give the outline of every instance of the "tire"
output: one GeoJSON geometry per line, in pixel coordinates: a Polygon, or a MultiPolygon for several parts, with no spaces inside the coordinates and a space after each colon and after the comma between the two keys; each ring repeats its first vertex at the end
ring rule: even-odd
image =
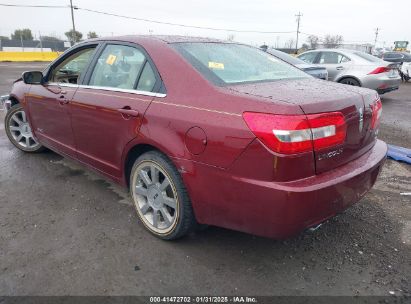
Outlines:
{"type": "Polygon", "coordinates": [[[139,218],[142,223],[148,231],[157,237],[164,240],[174,240],[183,237],[196,229],[197,224],[189,197],[186,189],[183,183],[181,176],[171,161],[163,154],[157,151],[149,151],[137,158],[132,168],[130,176],[130,193],[139,218]]]}
{"type": "Polygon", "coordinates": [[[25,152],[30,153],[38,153],[44,151],[45,149],[34,137],[32,133],[31,128],[27,120],[24,110],[20,104],[16,104],[10,108],[5,117],[4,124],[7,136],[12,144],[19,149],[25,152]]]}
{"type": "Polygon", "coordinates": [[[339,83],[349,85],[355,86],[359,86],[360,87],[361,85],[359,81],[353,78],[347,77],[349,78],[344,78],[339,81],[339,83]]]}

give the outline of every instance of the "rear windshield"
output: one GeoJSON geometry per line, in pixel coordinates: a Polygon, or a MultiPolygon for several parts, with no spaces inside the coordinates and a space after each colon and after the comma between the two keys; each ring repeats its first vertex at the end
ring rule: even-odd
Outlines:
{"type": "Polygon", "coordinates": [[[268,50],[267,53],[271,53],[270,54],[283,60],[284,61],[293,65],[304,64],[306,64],[307,63],[301,60],[288,54],[281,51],[275,50],[268,50]]]}
{"type": "Polygon", "coordinates": [[[383,61],[379,58],[363,52],[354,52],[355,55],[362,58],[363,59],[367,60],[365,61],[374,62],[379,62],[383,61]]]}
{"type": "Polygon", "coordinates": [[[271,81],[287,79],[298,79],[311,77],[297,68],[263,51],[256,48],[245,45],[226,43],[211,43],[195,42],[193,43],[177,43],[173,45],[203,76],[212,82],[217,85],[222,85],[271,81]]]}

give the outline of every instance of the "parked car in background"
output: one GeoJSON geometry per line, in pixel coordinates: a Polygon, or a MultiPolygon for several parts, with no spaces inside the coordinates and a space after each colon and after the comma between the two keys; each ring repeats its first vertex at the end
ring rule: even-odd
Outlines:
{"type": "Polygon", "coordinates": [[[409,81],[411,78],[411,62],[403,62],[401,66],[401,71],[403,78],[404,81],[409,81]]]}
{"type": "Polygon", "coordinates": [[[128,188],[138,217],[146,229],[161,239],[176,239],[196,229],[199,223],[219,226],[273,238],[284,238],[318,225],[356,203],[374,184],[386,158],[387,144],[377,139],[382,104],[377,92],[362,88],[353,88],[316,79],[275,57],[251,46],[203,38],[149,35],[100,38],[81,42],[69,49],[43,71],[27,71],[15,82],[6,102],[5,130],[10,141],[19,149],[29,153],[40,152],[46,147],[80,162],[128,188]]]}
{"type": "Polygon", "coordinates": [[[401,78],[398,71],[399,65],[387,62],[381,59],[361,51],[340,49],[320,49],[301,53],[298,58],[308,63],[318,65],[327,68],[329,80],[345,84],[364,87],[376,90],[380,95],[398,89],[401,82],[401,78]]]}
{"type": "Polygon", "coordinates": [[[410,53],[402,52],[387,52],[382,55],[382,59],[389,62],[395,62],[399,63],[404,62],[411,62],[411,55],[410,53]]]}
{"type": "Polygon", "coordinates": [[[276,57],[277,57],[286,62],[297,67],[307,73],[317,78],[325,80],[328,80],[328,73],[326,68],[325,67],[321,67],[317,65],[309,64],[295,57],[281,51],[274,49],[267,49],[267,51],[266,52],[276,57]]]}

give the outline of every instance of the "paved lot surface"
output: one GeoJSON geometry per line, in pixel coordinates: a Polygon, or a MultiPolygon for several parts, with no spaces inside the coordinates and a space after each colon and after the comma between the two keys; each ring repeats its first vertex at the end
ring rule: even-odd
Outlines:
{"type": "MultiPolygon", "coordinates": [[[[411,192],[411,166],[388,160],[374,189],[348,211],[331,220],[314,233],[306,233],[286,241],[277,241],[212,227],[176,242],[160,241],[148,234],[138,222],[126,191],[82,167],[51,152],[35,155],[28,155],[16,150],[7,140],[3,124],[4,114],[0,111],[0,295],[185,295],[189,294],[246,295],[389,295],[391,291],[398,295],[411,295],[411,196],[402,196],[400,192],[411,192]]],[[[383,120],[380,137],[385,141],[411,148],[411,84],[402,85],[399,91],[383,95],[383,120]]],[[[0,63],[0,94],[7,93],[13,81],[25,70],[36,69],[45,64],[24,64],[0,63]]]]}

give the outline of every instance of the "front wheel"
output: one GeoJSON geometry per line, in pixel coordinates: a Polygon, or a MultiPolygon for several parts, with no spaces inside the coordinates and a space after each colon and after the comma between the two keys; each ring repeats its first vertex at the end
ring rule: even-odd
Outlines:
{"type": "Polygon", "coordinates": [[[8,137],[12,144],[22,151],[27,152],[34,153],[43,151],[45,149],[34,137],[29,123],[27,119],[26,114],[24,110],[20,104],[16,104],[8,111],[5,117],[5,127],[6,133],[8,137]]]}
{"type": "Polygon", "coordinates": [[[181,177],[179,173],[172,163],[166,156],[159,152],[155,151],[150,151],[138,157],[133,166],[130,178],[130,192],[138,215],[145,228],[153,234],[158,237],[165,240],[173,240],[182,237],[195,229],[197,224],[188,194],[181,177]]]}

